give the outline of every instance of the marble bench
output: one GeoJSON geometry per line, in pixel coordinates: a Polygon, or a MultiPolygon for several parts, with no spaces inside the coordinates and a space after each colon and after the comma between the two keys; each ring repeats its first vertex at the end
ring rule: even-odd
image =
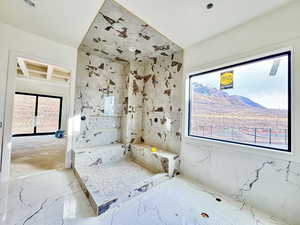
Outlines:
{"type": "Polygon", "coordinates": [[[130,144],[130,155],[133,160],[144,167],[152,171],[157,172],[163,172],[168,173],[169,177],[174,177],[179,171],[179,155],[174,153],[169,152],[161,149],[157,149],[156,153],[151,151],[151,147],[150,145],[140,144],[130,144]]]}
{"type": "Polygon", "coordinates": [[[169,179],[169,175],[163,171],[154,171],[146,169],[131,159],[132,152],[128,150],[128,146],[120,144],[116,144],[112,145],[102,146],[93,148],[81,149],[73,152],[73,170],[79,181],[83,190],[87,196],[97,216],[104,213],[109,209],[119,205],[124,202],[134,197],[147,191],[153,187],[169,179]]]}

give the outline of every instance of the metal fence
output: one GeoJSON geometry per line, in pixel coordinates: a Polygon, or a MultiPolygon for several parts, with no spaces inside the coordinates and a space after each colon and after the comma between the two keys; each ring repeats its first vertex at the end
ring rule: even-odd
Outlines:
{"type": "Polygon", "coordinates": [[[288,129],[261,128],[237,127],[212,126],[206,126],[196,125],[192,127],[191,132],[193,135],[213,138],[217,139],[221,139],[230,141],[243,142],[259,144],[274,145],[287,145],[288,141],[288,129]]]}

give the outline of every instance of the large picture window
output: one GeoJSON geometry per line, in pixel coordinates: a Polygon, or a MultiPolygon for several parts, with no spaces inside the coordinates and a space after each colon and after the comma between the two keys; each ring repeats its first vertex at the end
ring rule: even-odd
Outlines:
{"type": "Polygon", "coordinates": [[[196,74],[190,75],[189,80],[189,118],[188,135],[194,137],[253,146],[284,151],[291,151],[291,52],[288,51],[277,54],[240,63],[196,74]]]}

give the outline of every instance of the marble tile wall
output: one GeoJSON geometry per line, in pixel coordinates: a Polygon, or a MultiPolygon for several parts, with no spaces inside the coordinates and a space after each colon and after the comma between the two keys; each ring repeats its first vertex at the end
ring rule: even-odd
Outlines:
{"type": "Polygon", "coordinates": [[[186,176],[227,195],[239,201],[246,207],[254,207],[272,216],[272,218],[278,218],[292,225],[300,225],[299,215],[300,209],[300,164],[288,161],[280,160],[230,149],[229,147],[211,144],[205,144],[198,146],[183,143],[181,154],[181,173],[186,176]]]}
{"type": "Polygon", "coordinates": [[[181,48],[146,23],[113,0],[106,0],[101,8],[94,21],[91,25],[81,44],[80,48],[94,55],[98,55],[100,57],[108,58],[115,61],[120,62],[142,61],[146,60],[150,57],[157,57],[161,55],[170,55],[174,52],[181,50],[181,48]]]}
{"type": "Polygon", "coordinates": [[[78,56],[75,109],[75,115],[79,118],[76,122],[80,124],[80,129],[75,139],[75,148],[84,148],[108,144],[119,142],[121,133],[120,129],[121,125],[121,121],[123,98],[123,91],[125,83],[124,69],[124,65],[112,62],[106,59],[91,55],[82,51],[79,51],[78,56]]]}
{"type": "Polygon", "coordinates": [[[183,52],[176,53],[169,56],[161,56],[153,58],[146,62],[131,61],[130,64],[121,64],[112,62],[108,60],[79,51],[78,64],[78,72],[76,94],[76,109],[75,114],[81,118],[80,125],[80,131],[75,140],[76,148],[84,148],[120,142],[125,144],[132,143],[143,143],[155,146],[175,153],[179,153],[181,137],[180,130],[181,108],[182,63],[183,52]],[[113,98],[113,102],[109,104],[105,101],[112,101],[108,98],[113,98]]]}
{"type": "Polygon", "coordinates": [[[180,129],[181,109],[181,92],[183,72],[182,73],[183,53],[179,52],[168,56],[163,56],[155,57],[146,62],[140,62],[132,61],[127,69],[126,78],[126,83],[124,97],[122,124],[122,141],[125,143],[143,143],[155,146],[179,154],[181,137],[180,129]]]}
{"type": "Polygon", "coordinates": [[[123,109],[122,122],[122,143],[141,143],[142,131],[143,109],[144,106],[143,103],[144,76],[145,68],[145,64],[141,62],[133,61],[127,66],[124,93],[123,109]]]}
{"type": "Polygon", "coordinates": [[[81,122],[81,129],[80,134],[76,141],[81,147],[113,143],[120,140],[124,143],[143,143],[153,145],[173,152],[178,153],[180,144],[181,92],[183,53],[181,48],[123,7],[114,1],[106,0],[95,18],[81,44],[80,49],[90,56],[83,55],[79,58],[81,70],[80,80],[78,84],[77,101],[80,105],[77,111],[88,116],[86,120],[81,122]],[[90,114],[103,113],[104,98],[107,94],[107,87],[111,96],[115,96],[115,111],[121,113],[118,107],[122,104],[122,115],[119,119],[111,118],[101,122],[102,118],[92,119],[90,114]],[[111,125],[112,130],[101,131],[103,124],[111,125]],[[123,80],[122,84],[113,80],[123,80]],[[115,79],[109,79],[111,74],[115,79]],[[114,75],[111,70],[115,71],[114,75]],[[122,102],[118,101],[122,98],[122,102]]]}
{"type": "Polygon", "coordinates": [[[181,51],[169,56],[161,56],[153,59],[152,62],[147,64],[145,70],[145,79],[144,96],[143,103],[144,101],[143,120],[143,140],[146,144],[150,144],[175,153],[180,153],[181,132],[180,123],[182,112],[181,107],[182,97],[183,73],[182,69],[183,61],[183,52],[181,51]]]}

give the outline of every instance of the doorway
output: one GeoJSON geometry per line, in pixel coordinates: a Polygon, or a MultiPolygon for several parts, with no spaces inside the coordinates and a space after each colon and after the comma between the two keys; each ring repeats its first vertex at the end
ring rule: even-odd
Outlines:
{"type": "Polygon", "coordinates": [[[15,68],[15,72],[14,87],[11,105],[12,109],[10,136],[11,143],[10,162],[10,178],[14,179],[38,174],[52,170],[57,170],[64,169],[65,165],[67,148],[68,122],[70,114],[71,72],[67,69],[40,61],[25,58],[17,57],[15,68]],[[58,132],[65,135],[56,135],[58,132]]]}

